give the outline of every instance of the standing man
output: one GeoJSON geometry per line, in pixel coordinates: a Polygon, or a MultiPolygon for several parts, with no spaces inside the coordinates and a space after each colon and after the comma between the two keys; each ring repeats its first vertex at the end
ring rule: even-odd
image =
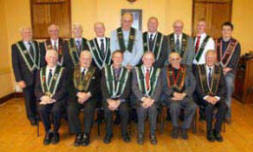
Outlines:
{"type": "Polygon", "coordinates": [[[133,16],[131,13],[127,12],[122,15],[121,22],[121,27],[117,28],[116,30],[112,31],[111,35],[111,39],[110,43],[111,51],[113,52],[116,50],[120,50],[122,51],[124,55],[124,59],[122,65],[128,67],[126,68],[131,69],[139,63],[141,58],[143,54],[143,44],[142,35],[141,31],[139,31],[131,27],[133,22],[133,16]]]}
{"type": "Polygon", "coordinates": [[[144,53],[143,57],[142,58],[143,65],[137,67],[133,70],[132,85],[132,90],[137,99],[136,101],[138,121],[138,131],[137,140],[138,144],[143,144],[144,142],[144,129],[146,116],[148,115],[150,126],[150,140],[151,144],[157,144],[157,140],[155,132],[156,130],[156,123],[159,103],[159,99],[162,89],[162,76],[159,68],[154,67],[153,65],[155,61],[155,57],[153,53],[149,51],[149,52],[144,53]]]}
{"type": "Polygon", "coordinates": [[[98,69],[102,70],[103,67],[104,69],[104,66],[112,64],[111,63],[111,59],[110,42],[110,38],[105,37],[105,27],[103,23],[102,22],[98,22],[94,24],[94,32],[95,30],[96,37],[88,42],[89,49],[92,55],[93,61],[93,65],[97,67],[98,69]]]}
{"type": "Polygon", "coordinates": [[[81,25],[79,24],[74,24],[72,27],[72,32],[73,38],[71,38],[65,43],[64,48],[64,52],[63,50],[64,56],[64,65],[69,69],[73,69],[74,67],[75,66],[79,64],[80,53],[84,50],[87,50],[88,48],[87,43],[87,39],[83,37],[82,38],[83,30],[83,29],[81,25]]]}
{"type": "Polygon", "coordinates": [[[59,26],[53,24],[49,26],[48,29],[49,37],[51,37],[44,42],[40,44],[40,47],[43,55],[43,59],[45,59],[45,55],[47,50],[51,49],[55,50],[58,54],[58,65],[62,66],[66,66],[64,64],[64,55],[63,51],[66,51],[63,49],[65,42],[66,41],[59,37],[59,26]]]}
{"type": "Polygon", "coordinates": [[[22,39],[16,43],[11,45],[12,53],[12,64],[15,77],[16,81],[21,89],[23,89],[23,93],[25,100],[25,105],[27,118],[30,120],[31,125],[36,125],[37,123],[36,100],[34,93],[35,81],[36,73],[40,68],[43,63],[42,64],[41,58],[42,56],[40,51],[38,42],[34,40],[32,40],[32,31],[30,27],[24,27],[22,28],[21,28],[20,32],[22,39]]]}
{"type": "Polygon", "coordinates": [[[39,72],[37,72],[36,81],[35,96],[36,94],[37,101],[39,101],[38,110],[46,132],[45,137],[43,142],[45,146],[46,145],[51,144],[49,143],[57,144],[60,140],[58,131],[60,127],[61,115],[63,109],[65,105],[64,102],[66,95],[66,86],[67,88],[66,81],[66,73],[65,68],[61,67],[62,66],[57,65],[58,58],[58,54],[55,50],[49,49],[46,53],[45,59],[48,65],[42,68],[41,68],[39,72]],[[51,124],[53,124],[53,130],[51,130],[51,124]],[[52,115],[51,119],[50,115],[52,115]]]}
{"type": "Polygon", "coordinates": [[[108,65],[103,69],[102,74],[101,86],[103,95],[103,103],[105,114],[106,130],[106,134],[103,142],[107,144],[111,142],[111,139],[113,135],[112,127],[113,123],[113,112],[115,111],[119,111],[119,113],[121,121],[121,134],[124,141],[125,142],[130,142],[130,137],[128,133],[128,129],[127,127],[129,115],[129,102],[130,84],[131,86],[130,79],[130,71],[126,68],[122,66],[123,59],[123,55],[122,51],[116,51],[112,52],[112,61],[113,61],[112,65],[108,65]]]}
{"type": "Polygon", "coordinates": [[[76,134],[74,145],[77,146],[81,145],[86,146],[89,144],[90,140],[90,133],[92,126],[94,117],[95,107],[97,100],[97,93],[100,88],[99,82],[100,78],[98,72],[99,72],[97,68],[93,66],[91,66],[92,58],[92,57],[91,53],[87,50],[88,51],[82,51],[80,55],[80,65],[77,65],[74,69],[73,73],[71,73],[68,85],[69,94],[70,98],[68,109],[67,108],[68,114],[68,119],[70,130],[71,132],[76,134]],[[79,117],[80,111],[83,107],[84,111],[83,109],[84,117],[84,133],[82,130],[81,123],[79,117]]]}
{"type": "Polygon", "coordinates": [[[222,37],[216,40],[216,44],[217,58],[223,68],[223,71],[225,78],[227,90],[227,93],[225,101],[227,105],[228,109],[228,110],[225,117],[226,122],[230,124],[231,122],[231,101],[232,95],[234,88],[234,82],[236,71],[240,56],[241,50],[240,44],[236,39],[232,38],[233,27],[234,28],[233,24],[229,22],[225,22],[222,26],[222,37]]]}
{"type": "Polygon", "coordinates": [[[167,38],[163,34],[158,31],[158,27],[159,23],[157,18],[155,17],[150,17],[147,24],[148,31],[143,33],[143,46],[144,52],[150,51],[154,53],[155,57],[155,61],[154,66],[157,67],[162,68],[164,65],[168,55],[167,54],[167,38]]]}
{"type": "Polygon", "coordinates": [[[198,96],[200,97],[201,101],[201,103],[204,107],[207,125],[207,139],[211,142],[215,141],[216,140],[220,142],[224,141],[220,133],[221,132],[221,128],[224,118],[226,111],[226,104],[224,100],[225,100],[226,96],[226,83],[224,77],[223,70],[221,66],[216,64],[217,63],[217,59],[216,52],[213,50],[208,50],[205,56],[206,56],[206,64],[202,64],[197,66],[196,69],[196,77],[198,84],[196,88],[198,96]],[[213,126],[213,118],[217,118],[216,119],[215,126],[213,126]],[[214,109],[217,109],[216,116],[214,117],[214,109]]]}
{"type": "Polygon", "coordinates": [[[169,54],[172,52],[176,52],[181,55],[180,56],[182,59],[182,64],[191,66],[195,55],[194,49],[193,42],[192,38],[188,35],[184,33],[183,34],[184,23],[180,20],[176,20],[173,25],[173,30],[174,32],[169,35],[168,34],[169,54]]]}
{"type": "Polygon", "coordinates": [[[181,132],[181,135],[183,139],[188,139],[188,136],[187,131],[190,127],[196,109],[196,105],[193,100],[192,95],[194,91],[196,86],[196,82],[194,76],[191,71],[191,68],[179,63],[182,63],[182,59],[179,53],[175,52],[172,52],[169,57],[169,62],[170,64],[163,69],[163,91],[166,96],[165,105],[169,107],[170,114],[172,122],[173,128],[172,132],[171,134],[172,138],[178,138],[179,132],[181,132]],[[178,120],[180,113],[183,108],[184,112],[184,119],[181,126],[179,125],[178,120]]]}

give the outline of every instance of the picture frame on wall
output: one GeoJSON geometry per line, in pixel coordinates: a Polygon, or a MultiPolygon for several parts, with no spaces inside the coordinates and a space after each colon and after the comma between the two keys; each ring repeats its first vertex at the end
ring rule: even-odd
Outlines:
{"type": "Polygon", "coordinates": [[[140,9],[121,9],[121,17],[124,13],[129,12],[133,14],[133,23],[132,27],[133,27],[141,31],[142,29],[142,10],[140,9]]]}

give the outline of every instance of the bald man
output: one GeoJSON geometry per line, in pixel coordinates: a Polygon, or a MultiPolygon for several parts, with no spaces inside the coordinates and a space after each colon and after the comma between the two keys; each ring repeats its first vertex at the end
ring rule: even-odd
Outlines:
{"type": "Polygon", "coordinates": [[[79,65],[75,66],[74,71],[70,75],[68,86],[69,98],[68,104],[69,103],[67,111],[68,113],[68,120],[71,133],[74,133],[76,136],[74,143],[75,146],[87,146],[90,141],[90,132],[92,127],[95,107],[97,100],[97,93],[100,88],[99,82],[100,78],[98,72],[99,74],[99,69],[91,65],[92,59],[92,54],[87,50],[81,51],[79,65]],[[84,116],[84,132],[82,129],[81,123],[79,117],[80,109],[85,109],[83,110],[84,116]]]}
{"type": "Polygon", "coordinates": [[[195,113],[196,105],[193,100],[192,95],[195,89],[196,83],[195,78],[191,71],[191,67],[181,64],[182,63],[182,59],[179,53],[175,52],[172,52],[169,56],[168,60],[170,64],[163,69],[163,91],[166,97],[164,102],[167,107],[169,107],[169,112],[171,117],[173,128],[171,134],[172,138],[177,139],[179,134],[181,131],[181,137],[184,139],[188,139],[188,136],[187,131],[191,125],[192,119],[195,113]],[[181,126],[178,122],[178,120],[179,116],[182,109],[184,110],[184,119],[181,126]]]}
{"type": "Polygon", "coordinates": [[[132,72],[133,72],[132,81],[132,90],[137,99],[135,104],[136,104],[137,113],[138,119],[138,128],[137,143],[139,144],[143,144],[144,142],[144,123],[147,115],[148,115],[150,126],[150,140],[151,144],[157,144],[157,140],[155,132],[156,128],[157,112],[158,114],[157,109],[159,105],[159,99],[162,89],[162,77],[160,68],[157,68],[153,66],[153,65],[155,61],[155,55],[151,52],[150,51],[143,54],[142,60],[143,64],[140,66],[135,68],[132,72]]]}
{"type": "Polygon", "coordinates": [[[46,39],[44,42],[40,43],[40,48],[42,52],[44,59],[47,50],[51,50],[51,49],[55,50],[58,54],[58,62],[57,64],[61,66],[65,66],[64,63],[64,52],[65,50],[63,48],[65,43],[67,43],[63,39],[59,37],[59,26],[54,24],[51,24],[48,28],[49,39],[46,39]]]}
{"type": "Polygon", "coordinates": [[[184,24],[181,20],[176,20],[173,24],[173,33],[169,34],[168,37],[168,42],[169,54],[172,52],[176,52],[181,55],[179,56],[182,58],[181,63],[185,65],[192,65],[193,59],[195,54],[193,46],[193,41],[191,37],[183,32],[184,24]]]}
{"type": "Polygon", "coordinates": [[[216,141],[220,142],[224,141],[220,133],[221,132],[221,128],[225,115],[227,108],[225,101],[226,95],[226,82],[224,77],[223,70],[221,66],[217,64],[217,59],[216,52],[213,50],[208,50],[205,56],[206,64],[202,64],[197,66],[196,71],[196,76],[197,84],[198,84],[196,88],[198,96],[201,98],[201,103],[204,107],[206,120],[207,124],[207,137],[208,141],[212,142],[216,141]],[[217,110],[215,118],[216,118],[215,126],[213,126],[214,110],[214,109],[218,109],[217,110]]]}
{"type": "Polygon", "coordinates": [[[157,67],[162,68],[164,65],[168,55],[167,52],[168,52],[167,43],[167,38],[160,32],[158,30],[159,23],[157,18],[155,17],[150,17],[147,24],[148,31],[143,33],[143,46],[144,52],[150,51],[154,53],[155,57],[155,61],[154,66],[157,67]]]}
{"type": "Polygon", "coordinates": [[[62,110],[63,110],[65,105],[64,102],[66,95],[66,87],[67,89],[66,80],[66,72],[65,68],[61,67],[62,66],[57,65],[58,59],[58,54],[55,50],[49,49],[46,53],[45,59],[48,65],[44,67],[39,70],[37,74],[36,80],[36,84],[35,93],[38,103],[38,111],[39,113],[45,129],[45,137],[43,142],[45,146],[46,145],[51,144],[49,143],[57,144],[60,140],[58,131],[60,127],[60,123],[62,110]],[[53,129],[50,128],[53,123],[53,129]],[[50,117],[51,114],[51,119],[50,117]]]}
{"type": "Polygon", "coordinates": [[[122,65],[128,67],[126,68],[131,69],[139,63],[143,54],[143,44],[142,35],[141,31],[138,30],[133,28],[132,26],[133,22],[133,16],[131,13],[127,12],[128,13],[124,13],[121,17],[121,27],[120,27],[115,30],[111,32],[111,36],[110,47],[112,52],[114,52],[116,50],[120,50],[123,52],[124,58],[122,65]]]}
{"type": "Polygon", "coordinates": [[[96,37],[88,42],[88,46],[90,51],[92,55],[93,60],[92,64],[98,68],[98,69],[102,70],[103,67],[111,64],[111,59],[110,42],[110,38],[106,37],[105,36],[105,28],[104,23],[100,22],[98,22],[94,24],[94,31],[96,35],[96,37]]]}
{"type": "Polygon", "coordinates": [[[80,54],[83,50],[87,50],[88,48],[87,43],[87,39],[83,37],[82,38],[83,30],[82,25],[77,23],[72,25],[72,35],[73,37],[68,40],[65,44],[64,47],[64,52],[63,50],[64,56],[64,65],[70,70],[72,70],[74,67],[75,66],[79,64],[79,60],[80,54]]]}
{"type": "Polygon", "coordinates": [[[42,55],[40,51],[38,42],[32,39],[32,31],[30,27],[24,27],[20,29],[20,32],[22,40],[19,41],[11,45],[12,53],[12,65],[16,82],[21,89],[23,89],[23,93],[25,100],[25,106],[27,118],[30,120],[31,125],[36,125],[37,123],[36,105],[36,101],[34,93],[35,81],[36,73],[40,68],[43,65],[42,60],[42,55]]]}

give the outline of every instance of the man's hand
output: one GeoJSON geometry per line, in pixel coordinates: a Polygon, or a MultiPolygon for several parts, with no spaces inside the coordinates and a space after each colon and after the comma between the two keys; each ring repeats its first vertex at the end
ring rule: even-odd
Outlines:
{"type": "Polygon", "coordinates": [[[20,88],[24,89],[26,86],[26,85],[25,81],[20,81],[18,82],[17,82],[20,88]]]}
{"type": "Polygon", "coordinates": [[[144,102],[140,105],[143,105],[141,106],[145,108],[145,109],[150,107],[150,105],[151,107],[154,102],[154,99],[153,99],[149,97],[145,97],[141,100],[144,102]]]}
{"type": "Polygon", "coordinates": [[[174,92],[173,95],[172,100],[176,101],[180,101],[184,99],[186,95],[186,93],[182,93],[174,92]]]}
{"type": "Polygon", "coordinates": [[[229,71],[233,70],[231,68],[227,67],[222,69],[224,70],[223,71],[224,75],[226,75],[229,71]]]}
{"type": "Polygon", "coordinates": [[[81,105],[82,104],[88,100],[91,96],[91,93],[89,92],[87,93],[83,92],[79,92],[77,93],[78,101],[81,105]]]}
{"type": "Polygon", "coordinates": [[[48,96],[43,96],[42,95],[40,104],[42,105],[51,104],[55,102],[56,102],[56,100],[51,98],[48,96]]]}
{"type": "Polygon", "coordinates": [[[132,70],[133,66],[128,64],[127,66],[126,64],[126,67],[129,71],[132,70]]]}
{"type": "Polygon", "coordinates": [[[109,110],[114,111],[118,108],[120,104],[120,100],[117,100],[107,99],[108,106],[109,110]]]}

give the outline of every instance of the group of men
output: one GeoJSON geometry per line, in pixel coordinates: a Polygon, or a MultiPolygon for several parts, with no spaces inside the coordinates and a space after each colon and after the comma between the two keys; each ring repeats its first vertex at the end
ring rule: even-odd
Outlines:
{"type": "Polygon", "coordinates": [[[67,114],[70,131],[76,135],[74,143],[75,147],[80,145],[87,146],[90,142],[90,134],[94,118],[95,109],[98,105],[104,110],[105,132],[104,143],[110,143],[113,136],[113,113],[117,112],[120,118],[122,139],[127,143],[131,140],[128,130],[131,109],[135,109],[137,114],[137,144],[143,144],[145,139],[144,124],[147,115],[149,120],[150,130],[149,136],[151,144],[157,144],[156,129],[158,110],[161,106],[167,106],[173,127],[171,137],[177,139],[179,135],[184,139],[188,139],[187,131],[190,127],[197,107],[199,107],[201,119],[205,119],[207,123],[207,140],[212,141],[223,141],[220,131],[223,121],[230,123],[231,119],[231,98],[236,69],[240,55],[240,44],[232,37],[233,25],[229,22],[222,24],[222,37],[215,41],[205,33],[207,23],[203,20],[198,21],[196,37],[192,38],[183,32],[183,22],[179,20],[175,21],[173,25],[174,32],[167,36],[158,31],[158,18],[150,17],[147,24],[148,31],[143,33],[132,27],[133,17],[131,13],[122,14],[121,26],[112,32],[110,38],[105,37],[105,25],[100,22],[94,23],[95,39],[88,40],[82,37],[83,30],[81,25],[75,24],[72,29],[73,37],[68,40],[64,40],[59,37],[59,27],[53,24],[48,27],[48,31],[50,38],[41,43],[32,39],[32,32],[30,28],[21,28],[21,40],[12,45],[12,60],[14,73],[17,83],[23,90],[25,100],[26,114],[32,125],[37,125],[39,118],[43,122],[45,130],[44,144],[47,145],[51,143],[55,144],[59,142],[59,131],[62,114],[67,114]],[[84,129],[78,115],[82,110],[84,114],[84,129]],[[178,119],[183,109],[184,117],[181,126],[178,119]],[[215,125],[213,127],[214,109],[217,109],[215,125]]]}

